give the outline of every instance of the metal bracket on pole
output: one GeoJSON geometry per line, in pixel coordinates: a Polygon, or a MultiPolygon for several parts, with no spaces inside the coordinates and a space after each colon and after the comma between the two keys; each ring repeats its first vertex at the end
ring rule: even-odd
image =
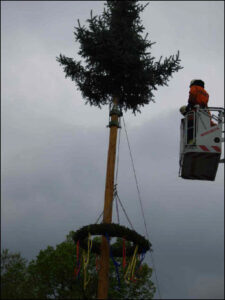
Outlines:
{"type": "MultiPolygon", "coordinates": [[[[110,117],[114,116],[118,116],[119,119],[123,114],[121,110],[121,109],[118,108],[118,105],[114,104],[111,110],[110,111],[109,115],[110,117]]],[[[106,126],[109,127],[116,126],[117,128],[121,128],[120,124],[119,124],[118,120],[111,120],[114,118],[110,118],[112,119],[110,120],[108,125],[106,126]]]]}
{"type": "Polygon", "coordinates": [[[114,106],[110,112],[110,116],[114,115],[118,115],[116,116],[121,117],[123,115],[122,111],[118,109],[118,107],[114,105],[114,106]]]}
{"type": "Polygon", "coordinates": [[[115,127],[120,128],[122,127],[120,126],[118,121],[111,121],[110,120],[109,125],[106,126],[109,127],[109,128],[113,126],[117,126],[115,127]]]}

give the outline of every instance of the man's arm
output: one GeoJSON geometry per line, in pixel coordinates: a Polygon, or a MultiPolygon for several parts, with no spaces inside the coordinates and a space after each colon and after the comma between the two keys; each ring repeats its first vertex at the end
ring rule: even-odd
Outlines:
{"type": "Polygon", "coordinates": [[[197,95],[196,90],[196,89],[193,85],[190,89],[189,94],[187,109],[187,110],[191,110],[196,103],[196,93],[197,95]]]}

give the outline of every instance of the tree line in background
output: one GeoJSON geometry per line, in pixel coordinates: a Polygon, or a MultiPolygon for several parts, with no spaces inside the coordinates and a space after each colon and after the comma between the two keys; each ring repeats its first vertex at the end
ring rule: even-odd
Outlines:
{"type": "MultiPolygon", "coordinates": [[[[72,238],[73,232],[70,232],[65,241],[59,244],[55,247],[48,246],[45,250],[41,250],[36,258],[29,262],[18,253],[10,253],[8,249],[1,250],[1,299],[93,299],[97,298],[97,291],[98,269],[96,263],[96,255],[90,252],[90,260],[87,269],[87,281],[89,281],[85,289],[83,284],[84,276],[84,271],[82,263],[78,277],[75,274],[75,269],[77,262],[77,250],[72,238]]],[[[120,285],[118,282],[118,274],[112,260],[110,262],[110,275],[109,299],[152,299],[156,290],[154,285],[151,280],[152,270],[146,263],[142,263],[141,267],[136,272],[136,281],[128,283],[123,278],[125,270],[122,266],[122,258],[115,259],[120,265],[119,269],[120,285]]],[[[79,257],[82,257],[82,249],[80,248],[79,257]]],[[[122,243],[121,239],[117,239],[118,244],[122,243]]],[[[127,259],[127,266],[131,258],[127,259]]]]}

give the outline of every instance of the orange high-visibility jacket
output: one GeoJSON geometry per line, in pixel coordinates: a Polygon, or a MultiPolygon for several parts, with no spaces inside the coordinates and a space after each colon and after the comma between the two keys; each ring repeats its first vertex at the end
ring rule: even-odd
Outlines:
{"type": "Polygon", "coordinates": [[[204,88],[201,87],[196,85],[192,85],[189,92],[189,97],[188,102],[191,106],[198,105],[200,105],[202,107],[207,107],[208,102],[209,98],[209,95],[204,88]]]}
{"type": "MultiPolygon", "coordinates": [[[[204,88],[201,87],[196,85],[192,85],[189,92],[189,97],[188,102],[191,106],[198,105],[200,105],[200,107],[207,107],[208,102],[209,98],[209,95],[204,88]]],[[[217,125],[211,120],[210,119],[211,126],[217,125]]],[[[190,115],[189,118],[189,120],[193,120],[193,115],[190,115]]],[[[209,116],[211,116],[211,113],[208,111],[209,116]]]]}

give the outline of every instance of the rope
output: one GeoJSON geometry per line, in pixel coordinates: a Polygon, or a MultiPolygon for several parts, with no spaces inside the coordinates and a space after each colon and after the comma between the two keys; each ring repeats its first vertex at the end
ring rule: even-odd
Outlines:
{"type": "Polygon", "coordinates": [[[119,201],[119,202],[126,217],[132,229],[134,230],[134,228],[126,212],[124,207],[123,206],[121,201],[118,195],[117,190],[116,192],[116,196],[119,201]]]}
{"type": "MultiPolygon", "coordinates": [[[[102,215],[103,217],[104,209],[100,214],[95,223],[96,224],[97,224],[101,217],[102,215]]],[[[115,196],[114,194],[112,202],[114,201],[115,197],[115,196]]],[[[110,207],[109,207],[106,212],[108,212],[110,209],[110,207]]],[[[115,190],[115,187],[114,188],[115,190]]],[[[113,204],[114,203],[112,203],[112,204],[113,204]]]]}
{"type": "MultiPolygon", "coordinates": [[[[119,161],[119,151],[120,145],[121,131],[119,127],[119,135],[117,146],[117,154],[116,169],[115,184],[117,184],[118,173],[119,161]]],[[[119,118],[119,126],[121,125],[121,118],[119,118]]]]}
{"type": "MultiPolygon", "coordinates": [[[[138,195],[138,197],[141,208],[142,215],[144,223],[146,233],[148,240],[150,240],[147,228],[144,212],[141,196],[139,187],[137,179],[136,172],[134,164],[134,162],[132,154],[129,140],[127,131],[124,116],[123,118],[123,122],[126,135],[126,137],[128,145],[133,170],[136,184],[138,195]]],[[[154,261],[152,252],[150,250],[150,254],[152,259],[152,263],[155,275],[157,288],[160,300],[161,298],[162,300],[160,292],[158,279],[156,270],[154,261]]]]}
{"type": "Polygon", "coordinates": [[[117,218],[118,224],[120,224],[119,212],[118,205],[118,200],[117,197],[115,202],[116,202],[117,218]]]}
{"type": "Polygon", "coordinates": [[[141,210],[144,222],[146,233],[147,236],[150,241],[147,229],[147,227],[145,219],[143,207],[141,198],[140,193],[139,187],[136,174],[136,170],[135,170],[133,158],[130,145],[127,131],[125,123],[124,116],[123,119],[124,127],[125,131],[128,144],[129,151],[131,159],[133,171],[134,173],[136,185],[138,193],[139,203],[140,201],[141,210]]]}
{"type": "Polygon", "coordinates": [[[103,211],[102,211],[96,221],[95,223],[96,225],[103,214],[103,211]]]}
{"type": "MultiPolygon", "coordinates": [[[[133,225],[132,225],[130,220],[124,208],[120,199],[119,198],[118,193],[116,188],[116,184],[114,187],[113,202],[116,198],[116,203],[117,215],[117,219],[119,224],[120,224],[119,213],[118,204],[117,200],[118,200],[121,206],[128,221],[132,229],[134,230],[133,225]]],[[[95,223],[96,224],[97,224],[103,214],[104,210],[103,210],[98,217],[95,223]]],[[[109,207],[108,210],[110,209],[109,207]]]]}

